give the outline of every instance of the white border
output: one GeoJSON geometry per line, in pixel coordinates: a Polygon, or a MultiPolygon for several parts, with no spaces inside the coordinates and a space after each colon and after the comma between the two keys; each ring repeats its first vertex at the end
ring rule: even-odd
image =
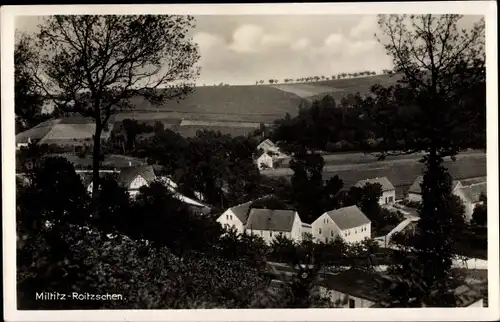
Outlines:
{"type": "Polygon", "coordinates": [[[2,54],[1,59],[2,80],[1,97],[2,140],[3,218],[4,281],[5,321],[75,321],[79,320],[98,321],[106,320],[113,321],[127,320],[152,321],[304,321],[329,321],[348,320],[371,321],[396,320],[403,321],[420,320],[424,321],[435,320],[495,320],[499,318],[499,248],[498,239],[499,235],[498,200],[493,197],[498,195],[498,119],[497,32],[496,1],[444,2],[368,3],[275,4],[183,5],[124,5],[8,6],[1,7],[2,54]],[[284,309],[268,310],[167,310],[148,311],[142,310],[96,311],[16,311],[15,220],[15,170],[14,125],[13,80],[14,16],[19,15],[50,15],[55,14],[157,14],[234,15],[250,14],[271,15],[337,14],[424,13],[458,13],[470,15],[482,15],[486,16],[487,60],[487,139],[488,143],[487,168],[489,204],[488,226],[489,292],[489,308],[449,309],[385,309],[381,312],[370,309],[335,309],[331,311],[327,309],[289,310],[284,309]]]}

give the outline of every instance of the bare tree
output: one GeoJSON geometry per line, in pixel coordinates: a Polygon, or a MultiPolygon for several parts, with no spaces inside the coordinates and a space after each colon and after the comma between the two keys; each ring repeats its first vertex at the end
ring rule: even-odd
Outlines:
{"type": "Polygon", "coordinates": [[[99,164],[101,148],[101,133],[107,129],[110,116],[121,110],[134,107],[131,99],[138,96],[143,97],[153,103],[161,103],[171,99],[181,99],[193,89],[193,81],[200,72],[195,65],[199,58],[197,47],[188,36],[188,31],[194,27],[194,18],[189,16],[149,15],[80,15],[61,16],[48,17],[39,28],[37,50],[40,58],[35,66],[38,84],[43,93],[57,103],[57,108],[67,112],[77,113],[95,120],[95,129],[93,145],[93,197],[96,197],[99,186],[99,164]]]}

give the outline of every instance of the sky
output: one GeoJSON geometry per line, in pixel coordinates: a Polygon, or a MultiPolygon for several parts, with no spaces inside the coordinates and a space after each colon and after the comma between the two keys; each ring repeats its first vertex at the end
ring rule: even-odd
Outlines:
{"type": "MultiPolygon", "coordinates": [[[[377,15],[219,15],[196,15],[196,28],[190,33],[199,47],[201,57],[199,63],[202,69],[197,84],[211,85],[220,83],[233,84],[255,84],[256,80],[261,80],[293,78],[321,75],[329,77],[343,72],[350,73],[368,70],[377,72],[392,68],[392,60],[378,42],[374,34],[378,32],[377,15]]],[[[40,19],[36,17],[16,17],[16,30],[27,32],[36,32],[40,19]]],[[[467,28],[480,18],[476,16],[464,16],[461,25],[467,28]]]]}

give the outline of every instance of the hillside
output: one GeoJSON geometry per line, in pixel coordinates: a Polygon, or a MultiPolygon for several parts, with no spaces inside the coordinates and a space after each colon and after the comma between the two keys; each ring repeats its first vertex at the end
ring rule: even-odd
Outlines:
{"type": "Polygon", "coordinates": [[[174,121],[189,120],[201,120],[206,123],[202,126],[189,126],[180,124],[174,128],[184,136],[193,136],[198,129],[210,129],[234,135],[246,134],[258,127],[260,123],[269,124],[282,117],[287,113],[293,116],[297,115],[301,100],[309,100],[320,99],[328,94],[332,95],[336,100],[340,100],[344,95],[359,92],[363,95],[369,92],[371,87],[376,84],[385,85],[395,84],[401,77],[397,75],[378,75],[373,76],[303,83],[267,85],[231,86],[213,86],[197,87],[194,92],[179,102],[171,101],[161,105],[153,105],[143,98],[138,97],[133,100],[136,108],[116,115],[114,120],[119,121],[128,118],[144,121],[160,121],[166,124],[170,124],[174,121]],[[231,122],[232,124],[222,122],[231,122]]]}
{"type": "MultiPolygon", "coordinates": [[[[297,115],[301,101],[319,99],[330,93],[338,101],[346,94],[359,92],[366,95],[374,84],[387,85],[395,84],[400,76],[378,75],[346,79],[342,79],[303,83],[267,85],[231,86],[212,86],[196,87],[195,91],[179,102],[169,101],[160,105],[153,105],[142,97],[136,97],[131,100],[136,107],[113,116],[112,122],[120,122],[125,119],[132,119],[149,123],[157,121],[164,123],[166,127],[178,132],[185,136],[192,136],[200,129],[214,130],[235,135],[245,135],[258,128],[262,124],[272,124],[275,120],[283,117],[287,113],[293,116],[297,115]],[[189,124],[189,121],[203,121],[203,124],[189,124]]],[[[58,135],[66,140],[74,140],[74,135],[62,132],[67,131],[76,131],[77,124],[66,129],[61,126],[55,127],[49,122],[37,130],[32,129],[19,134],[17,141],[26,141],[28,137],[44,137],[52,128],[54,135],[50,135],[51,143],[59,140],[58,135]]],[[[80,130],[86,132],[85,138],[91,137],[90,129],[80,130]]]]}

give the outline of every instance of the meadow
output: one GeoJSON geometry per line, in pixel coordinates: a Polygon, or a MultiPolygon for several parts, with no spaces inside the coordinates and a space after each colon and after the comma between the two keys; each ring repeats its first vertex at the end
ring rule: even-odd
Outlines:
{"type": "MultiPolygon", "coordinates": [[[[423,164],[419,162],[420,156],[407,156],[393,157],[389,160],[377,161],[374,157],[368,156],[363,161],[363,154],[359,153],[346,153],[323,157],[326,159],[330,157],[330,161],[326,161],[323,173],[323,179],[326,180],[337,175],[344,181],[344,186],[348,187],[363,179],[373,178],[386,176],[393,184],[396,188],[397,198],[402,198],[404,194],[417,176],[422,175],[423,168],[423,164]],[[329,163],[333,161],[335,164],[329,163]]],[[[486,176],[486,154],[481,152],[471,152],[458,155],[456,161],[449,160],[445,160],[444,165],[450,172],[454,179],[459,179],[486,176]]],[[[288,168],[279,168],[263,172],[264,175],[290,177],[294,172],[288,168]]]]}
{"type": "Polygon", "coordinates": [[[376,84],[385,85],[394,84],[400,76],[378,75],[374,76],[303,83],[270,85],[208,86],[196,87],[193,93],[189,94],[185,99],[178,101],[173,100],[159,105],[153,105],[145,99],[136,96],[132,101],[136,108],[121,113],[115,116],[115,121],[120,121],[126,118],[131,118],[139,120],[196,120],[242,122],[252,122],[269,124],[289,113],[292,117],[297,115],[299,105],[304,98],[310,99],[320,99],[327,94],[332,95],[336,100],[340,100],[345,94],[359,92],[364,95],[369,92],[372,85],[376,84]]]}

